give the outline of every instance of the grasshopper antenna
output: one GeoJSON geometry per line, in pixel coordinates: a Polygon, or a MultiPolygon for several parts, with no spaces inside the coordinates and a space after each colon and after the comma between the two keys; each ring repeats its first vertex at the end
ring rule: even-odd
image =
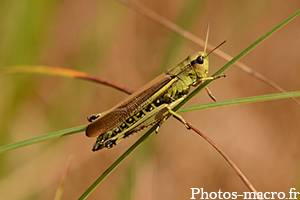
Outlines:
{"type": "MultiPolygon", "coordinates": [[[[208,53],[207,56],[211,53],[217,49],[226,42],[226,40],[224,41],[217,46],[208,53]]],[[[204,52],[205,52],[205,51],[204,50],[204,52]]]]}
{"type": "MultiPolygon", "coordinates": [[[[206,51],[208,40],[210,25],[210,23],[208,23],[207,27],[206,38],[204,46],[204,53],[206,53],[206,51]]],[[[208,53],[207,53],[206,57],[207,56],[211,53],[217,49],[226,42],[226,40],[224,41],[213,49],[208,53]]]]}
{"type": "Polygon", "coordinates": [[[206,38],[204,48],[204,53],[206,53],[206,51],[208,40],[209,33],[210,23],[208,23],[207,27],[206,38]]]}

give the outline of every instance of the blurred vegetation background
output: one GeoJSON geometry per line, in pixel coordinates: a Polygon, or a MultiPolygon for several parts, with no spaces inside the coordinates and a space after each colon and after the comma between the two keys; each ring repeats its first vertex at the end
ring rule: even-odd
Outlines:
{"type": "MultiPolygon", "coordinates": [[[[11,0],[0,2],[0,68],[23,64],[55,66],[77,70],[100,76],[137,89],[167,69],[185,59],[188,54],[204,49],[137,13],[128,7],[116,1],[106,0],[66,0],[62,1],[46,0],[11,0]]],[[[241,193],[248,190],[235,173],[216,151],[201,138],[174,119],[170,119],[161,129],[158,135],[154,134],[120,165],[92,194],[88,199],[174,199],[191,199],[191,187],[203,188],[207,192],[236,192],[241,193]]],[[[183,117],[198,127],[223,149],[252,182],[259,192],[288,192],[292,187],[299,188],[300,118],[300,106],[289,99],[213,109],[183,114],[183,117]]],[[[41,75],[24,74],[0,76],[0,130],[1,146],[62,129],[87,124],[86,117],[91,114],[105,111],[123,99],[126,95],[112,88],[80,80],[76,80],[41,75]]],[[[0,189],[1,199],[53,199],[68,159],[72,155],[71,170],[67,178],[62,199],[77,199],[142,133],[130,137],[112,149],[92,153],[91,148],[96,138],[87,138],[84,133],[80,133],[12,151],[0,155],[0,189]]],[[[190,0],[154,1],[139,0],[146,6],[194,34],[204,39],[207,23],[211,23],[209,43],[216,46],[224,40],[228,41],[220,48],[233,57],[268,31],[300,8],[300,2],[296,0],[285,2],[276,0],[230,1],[208,1],[190,0]]],[[[298,17],[269,38],[248,54],[241,61],[256,71],[264,75],[288,91],[300,90],[300,59],[299,55],[300,43],[300,21],[298,17]]],[[[227,78],[210,83],[210,89],[219,100],[224,100],[257,95],[276,93],[274,89],[240,70],[234,66],[227,71],[227,78]]],[[[216,71],[227,62],[211,53],[210,58],[210,74],[216,71]]],[[[204,103],[212,101],[204,91],[189,103],[190,105],[204,103]]]]}

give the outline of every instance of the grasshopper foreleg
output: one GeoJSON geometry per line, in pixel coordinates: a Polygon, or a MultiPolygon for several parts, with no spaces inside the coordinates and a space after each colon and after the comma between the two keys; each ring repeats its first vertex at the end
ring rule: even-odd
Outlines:
{"type": "MultiPolygon", "coordinates": [[[[223,74],[213,77],[207,77],[202,79],[202,82],[208,80],[214,80],[222,77],[226,77],[226,75],[224,72],[223,74]]],[[[215,96],[214,98],[214,96],[208,88],[209,87],[205,87],[206,90],[209,96],[212,100],[216,102],[217,100],[215,96]]]]}
{"type": "Polygon", "coordinates": [[[208,88],[209,87],[205,87],[205,89],[207,92],[209,96],[212,100],[216,102],[217,100],[215,96],[214,98],[214,96],[208,88]]]}

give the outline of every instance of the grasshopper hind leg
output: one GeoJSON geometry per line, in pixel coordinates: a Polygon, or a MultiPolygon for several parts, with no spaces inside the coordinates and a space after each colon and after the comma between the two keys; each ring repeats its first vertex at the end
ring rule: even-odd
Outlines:
{"type": "Polygon", "coordinates": [[[166,120],[167,118],[167,114],[169,113],[173,115],[173,116],[184,124],[187,129],[191,129],[190,128],[187,124],[185,120],[181,117],[182,116],[178,114],[172,110],[175,107],[182,101],[185,99],[186,95],[184,95],[184,96],[176,100],[167,106],[166,109],[168,110],[166,114],[162,118],[159,124],[156,129],[156,134],[157,134],[159,130],[162,125],[166,120]]]}

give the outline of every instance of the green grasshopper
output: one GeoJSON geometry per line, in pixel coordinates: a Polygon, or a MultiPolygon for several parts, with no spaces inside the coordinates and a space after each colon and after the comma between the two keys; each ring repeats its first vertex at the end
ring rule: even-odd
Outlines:
{"type": "MultiPolygon", "coordinates": [[[[95,151],[105,148],[111,148],[130,135],[149,126],[153,125],[159,121],[159,125],[156,130],[156,134],[169,113],[181,121],[189,130],[189,127],[183,118],[178,114],[172,110],[177,105],[185,99],[190,90],[190,86],[197,86],[208,80],[213,80],[221,77],[225,77],[225,74],[214,77],[207,77],[209,65],[208,55],[224,43],[225,41],[207,54],[205,52],[208,38],[207,36],[203,52],[197,52],[188,56],[185,60],[169,69],[165,73],[153,80],[143,87],[129,96],[121,102],[103,114],[90,115],[87,120],[91,123],[87,126],[86,133],[87,137],[93,137],[98,136],[92,150],[95,151]]],[[[209,95],[215,102],[216,100],[208,89],[207,87],[206,89],[209,95]]]]}

